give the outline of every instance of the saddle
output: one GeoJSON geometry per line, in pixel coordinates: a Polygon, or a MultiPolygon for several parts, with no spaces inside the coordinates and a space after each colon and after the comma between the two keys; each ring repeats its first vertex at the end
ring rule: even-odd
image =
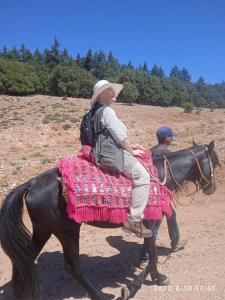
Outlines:
{"type": "MultiPolygon", "coordinates": [[[[67,211],[69,218],[78,223],[96,221],[104,221],[117,224],[125,222],[130,203],[132,186],[132,181],[128,179],[122,174],[116,174],[104,171],[96,166],[92,161],[92,148],[89,146],[83,146],[77,156],[74,158],[66,156],[59,161],[57,166],[62,176],[63,193],[67,201],[67,211]]],[[[144,220],[162,220],[163,214],[172,215],[170,202],[173,195],[171,191],[165,186],[161,185],[157,179],[158,175],[157,169],[153,166],[150,151],[147,150],[139,159],[145,166],[153,176],[154,179],[151,179],[150,186],[149,200],[144,212],[144,220]]]]}

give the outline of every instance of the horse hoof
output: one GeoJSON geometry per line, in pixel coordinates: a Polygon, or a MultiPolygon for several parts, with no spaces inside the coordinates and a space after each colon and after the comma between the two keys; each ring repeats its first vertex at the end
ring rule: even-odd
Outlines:
{"type": "Polygon", "coordinates": [[[126,300],[129,299],[130,295],[130,292],[128,288],[127,287],[123,287],[121,290],[121,298],[122,300],[126,300]]]}
{"type": "Polygon", "coordinates": [[[168,286],[170,283],[169,277],[167,277],[167,276],[163,274],[159,274],[156,279],[153,280],[156,285],[161,286],[168,286]]]}

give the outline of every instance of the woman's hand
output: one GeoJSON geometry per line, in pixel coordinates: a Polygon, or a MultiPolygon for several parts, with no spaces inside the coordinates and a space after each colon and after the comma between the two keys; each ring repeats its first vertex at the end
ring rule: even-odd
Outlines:
{"type": "Polygon", "coordinates": [[[142,146],[139,144],[135,144],[131,146],[133,150],[134,149],[140,149],[144,151],[146,151],[146,149],[142,146]]]}
{"type": "Polygon", "coordinates": [[[145,150],[139,149],[133,149],[132,152],[133,155],[138,157],[139,156],[140,156],[145,153],[145,150]]]}

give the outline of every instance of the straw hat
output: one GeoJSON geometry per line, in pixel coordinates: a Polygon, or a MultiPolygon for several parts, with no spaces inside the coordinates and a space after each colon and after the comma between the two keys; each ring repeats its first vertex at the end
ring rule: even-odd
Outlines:
{"type": "Polygon", "coordinates": [[[99,95],[106,89],[111,88],[115,91],[115,98],[117,98],[117,97],[123,88],[123,84],[111,83],[106,80],[99,80],[94,86],[93,91],[93,95],[90,101],[90,104],[92,108],[95,104],[99,95]]]}

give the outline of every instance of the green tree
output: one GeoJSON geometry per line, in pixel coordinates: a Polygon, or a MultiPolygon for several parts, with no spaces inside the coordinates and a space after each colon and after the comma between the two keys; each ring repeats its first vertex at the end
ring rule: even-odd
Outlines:
{"type": "Polygon", "coordinates": [[[161,78],[165,77],[165,76],[164,72],[162,68],[157,66],[158,65],[154,65],[151,71],[151,75],[154,76],[160,77],[161,78]]]}
{"type": "Polygon", "coordinates": [[[77,66],[82,67],[83,67],[83,61],[79,53],[78,53],[76,57],[75,61],[77,65],[77,66]]]}
{"type": "Polygon", "coordinates": [[[86,56],[84,60],[84,68],[88,71],[89,71],[93,68],[93,64],[94,60],[93,53],[91,49],[89,49],[86,56]]]}
{"type": "Polygon", "coordinates": [[[29,65],[19,62],[8,61],[0,60],[0,81],[1,81],[4,88],[4,92],[7,94],[18,95],[27,95],[32,94],[36,92],[39,85],[39,79],[33,67],[29,65]]]}
{"type": "Polygon", "coordinates": [[[37,93],[41,94],[45,94],[44,95],[49,93],[49,83],[50,77],[49,70],[46,65],[41,64],[37,64],[36,66],[35,64],[35,70],[37,77],[38,75],[39,82],[36,86],[37,93]]]}
{"type": "Polygon", "coordinates": [[[127,69],[133,70],[134,68],[133,64],[132,63],[130,59],[129,61],[126,67],[127,67],[127,69]]]}
{"type": "Polygon", "coordinates": [[[7,47],[4,45],[3,49],[1,53],[0,57],[4,59],[8,59],[9,57],[9,53],[7,47]]]}
{"type": "Polygon", "coordinates": [[[33,58],[32,53],[31,54],[30,50],[27,49],[24,44],[22,44],[20,50],[19,50],[21,61],[26,63],[27,62],[31,62],[33,58]]]}
{"type": "Polygon", "coordinates": [[[43,57],[40,51],[38,50],[40,49],[36,49],[33,56],[33,61],[34,63],[43,64],[43,57]]]}
{"type": "Polygon", "coordinates": [[[147,62],[144,62],[143,66],[142,70],[143,68],[143,71],[148,72],[148,69],[147,62]]]}
{"type": "Polygon", "coordinates": [[[105,77],[107,66],[107,62],[105,53],[101,50],[99,52],[95,52],[94,56],[93,61],[91,72],[91,74],[97,78],[98,79],[104,79],[105,77]]]}
{"type": "Polygon", "coordinates": [[[199,84],[205,84],[205,80],[204,80],[203,76],[200,76],[197,82],[199,84]]]}
{"type": "Polygon", "coordinates": [[[170,77],[175,78],[179,80],[181,79],[181,72],[177,66],[175,65],[172,69],[171,68],[170,77]]]}
{"type": "Polygon", "coordinates": [[[17,47],[13,47],[11,51],[10,52],[10,57],[11,59],[16,61],[20,61],[20,55],[16,48],[17,47]]]}
{"type": "Polygon", "coordinates": [[[191,77],[188,71],[186,70],[188,69],[182,68],[180,75],[180,78],[177,78],[184,82],[189,83],[190,83],[191,79],[191,77]]]}
{"type": "Polygon", "coordinates": [[[134,70],[125,68],[126,69],[121,70],[119,78],[119,81],[120,83],[129,82],[135,85],[136,85],[136,72],[134,70]]]}
{"type": "Polygon", "coordinates": [[[60,96],[79,97],[90,97],[95,79],[85,70],[78,67],[57,66],[53,70],[50,76],[49,86],[51,94],[60,96]]]}
{"type": "Polygon", "coordinates": [[[60,56],[60,64],[68,66],[72,65],[72,59],[68,52],[66,48],[65,47],[61,55],[60,56]]]}
{"type": "Polygon", "coordinates": [[[45,64],[51,69],[52,69],[59,64],[60,60],[60,54],[61,56],[60,49],[60,44],[56,37],[54,40],[53,45],[52,45],[50,50],[46,49],[44,50],[44,54],[45,64]]]}
{"type": "Polygon", "coordinates": [[[135,85],[130,82],[124,82],[124,87],[121,94],[121,97],[125,102],[130,104],[131,106],[134,100],[135,102],[136,100],[137,99],[139,94],[138,95],[138,91],[135,85]]]}

